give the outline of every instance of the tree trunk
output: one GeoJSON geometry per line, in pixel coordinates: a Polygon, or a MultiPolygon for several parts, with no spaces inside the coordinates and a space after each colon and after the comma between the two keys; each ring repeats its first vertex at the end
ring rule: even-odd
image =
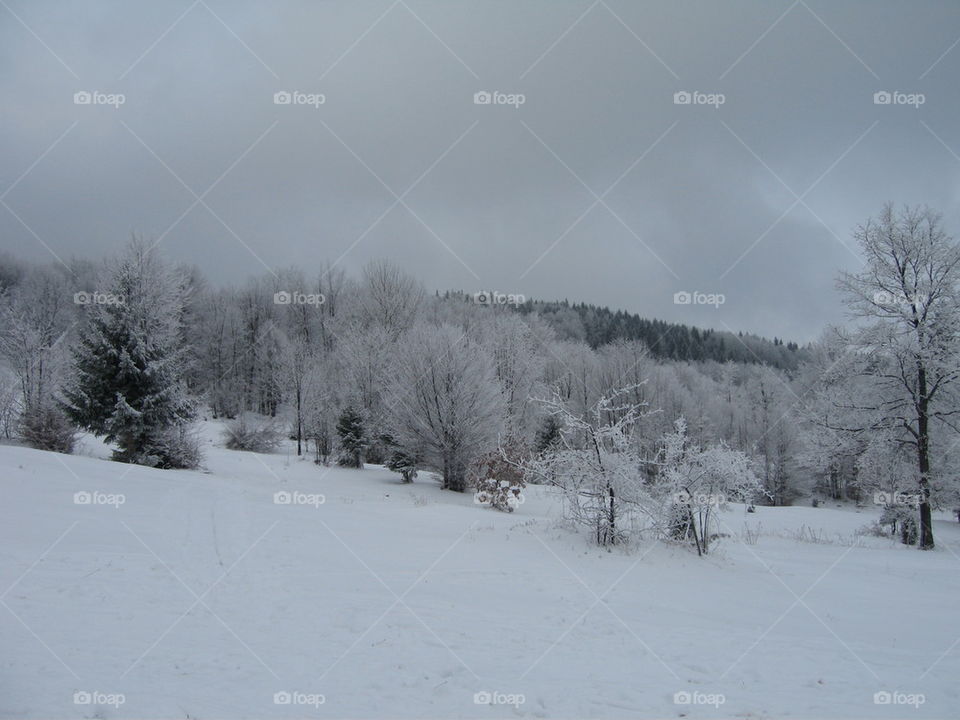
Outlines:
{"type": "Polygon", "coordinates": [[[464,492],[466,488],[466,469],[464,463],[456,458],[452,458],[447,466],[449,477],[445,477],[445,484],[448,489],[457,492],[464,492]]]}
{"type": "Polygon", "coordinates": [[[608,532],[609,532],[611,544],[615,544],[617,539],[616,528],[615,492],[613,486],[608,486],[609,500],[608,522],[609,526],[608,532]]]}
{"type": "Polygon", "coordinates": [[[918,424],[917,451],[920,476],[919,483],[919,514],[920,518],[919,537],[919,549],[928,550],[934,548],[934,542],[930,502],[929,476],[930,472],[929,451],[929,420],[926,377],[925,367],[918,361],[918,389],[917,416],[918,424]]]}
{"type": "Polygon", "coordinates": [[[302,455],[302,399],[301,395],[302,395],[300,388],[298,387],[296,392],[297,418],[297,453],[298,457],[302,455]]]}

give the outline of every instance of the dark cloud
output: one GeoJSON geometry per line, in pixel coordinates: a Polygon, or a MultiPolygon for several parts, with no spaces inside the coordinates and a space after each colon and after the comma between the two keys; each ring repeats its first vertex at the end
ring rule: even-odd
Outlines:
{"type": "Polygon", "coordinates": [[[110,252],[134,230],[159,238],[169,258],[198,264],[216,282],[289,265],[311,268],[327,258],[353,270],[372,257],[392,257],[432,287],[497,290],[606,304],[665,319],[805,339],[841,315],[832,280],[838,270],[858,264],[849,231],[887,200],[936,205],[957,228],[960,131],[957,127],[960,10],[950,2],[659,2],[433,2],[143,3],[115,2],[34,3],[8,0],[0,12],[0,90],[4,97],[0,141],[0,248],[33,258],[92,256],[110,252]],[[725,294],[721,308],[674,305],[673,294],[681,289],[725,294]],[[924,93],[923,106],[874,105],[875,91],[924,93]],[[73,104],[75,91],[124,94],[123,106],[73,104]],[[677,91],[724,94],[722,106],[674,104],[677,91]],[[521,106],[473,104],[478,90],[526,96],[521,106]],[[274,105],[274,92],[322,93],[324,104],[274,105]]]}

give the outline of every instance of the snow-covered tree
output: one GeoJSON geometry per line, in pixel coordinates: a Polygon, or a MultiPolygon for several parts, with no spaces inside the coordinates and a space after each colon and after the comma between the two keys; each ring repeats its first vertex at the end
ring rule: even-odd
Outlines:
{"type": "Polygon", "coordinates": [[[364,451],[369,444],[369,440],[362,414],[352,407],[348,406],[341,413],[336,425],[336,429],[340,450],[338,461],[340,465],[347,467],[363,468],[364,451]]]}
{"type": "Polygon", "coordinates": [[[369,442],[367,452],[371,462],[380,463],[387,451],[379,440],[386,432],[384,414],[384,390],[388,382],[390,355],[395,349],[395,340],[386,328],[378,324],[367,326],[354,322],[337,332],[336,358],[340,368],[342,403],[354,406],[362,413],[369,442]]]}
{"type": "Polygon", "coordinates": [[[415,451],[411,451],[397,445],[391,436],[384,437],[384,443],[388,449],[388,456],[385,463],[385,467],[400,474],[404,483],[412,483],[417,476],[420,460],[419,453],[415,451]]]}
{"type": "Polygon", "coordinates": [[[73,290],[60,268],[42,267],[25,269],[17,283],[0,295],[0,358],[11,369],[19,384],[19,395],[9,409],[16,414],[16,430],[22,438],[35,447],[66,452],[72,450],[74,431],[56,401],[67,367],[69,335],[75,311],[72,301],[73,290]]]}
{"type": "Polygon", "coordinates": [[[688,440],[686,420],[680,417],[675,423],[675,431],[664,438],[655,487],[651,494],[654,499],[653,508],[658,503],[662,510],[652,514],[656,518],[666,518],[666,534],[676,540],[693,540],[699,554],[706,554],[718,520],[717,513],[730,501],[751,503],[766,493],[762,482],[755,474],[749,457],[743,452],[732,450],[721,443],[702,448],[688,440]]]}
{"type": "Polygon", "coordinates": [[[443,488],[461,492],[467,489],[467,467],[474,457],[496,446],[496,439],[503,426],[504,406],[502,393],[496,379],[493,363],[486,349],[458,328],[447,325],[439,326],[419,325],[406,334],[397,349],[392,383],[387,393],[388,424],[390,433],[400,446],[410,451],[421,447],[426,465],[443,473],[443,488]]]}
{"type": "Polygon", "coordinates": [[[647,498],[646,477],[643,471],[644,458],[632,435],[633,426],[646,413],[645,406],[628,400],[636,388],[626,387],[600,397],[586,413],[581,415],[571,410],[571,404],[558,393],[543,402],[549,413],[560,421],[560,441],[524,464],[527,475],[539,478],[541,482],[554,484],[563,490],[571,518],[576,522],[589,528],[596,542],[601,545],[615,544],[628,539],[642,527],[640,520],[647,498]]]}
{"type": "Polygon", "coordinates": [[[389,261],[381,260],[371,262],[364,266],[361,281],[361,305],[366,323],[378,325],[387,331],[394,341],[405,330],[413,325],[423,297],[423,289],[417,280],[389,261]]]}
{"type": "Polygon", "coordinates": [[[297,456],[303,455],[305,397],[307,377],[312,360],[313,350],[308,336],[301,333],[279,333],[281,380],[286,391],[293,415],[292,425],[293,433],[297,443],[297,456]]]}
{"type": "Polygon", "coordinates": [[[503,308],[484,308],[480,320],[471,329],[472,333],[488,350],[493,360],[496,376],[503,395],[506,412],[505,434],[520,443],[529,440],[535,430],[535,406],[528,401],[532,396],[543,394],[542,378],[545,364],[542,347],[544,340],[537,335],[536,328],[511,311],[503,308]]]}
{"type": "Polygon", "coordinates": [[[303,433],[305,438],[314,443],[317,464],[326,464],[333,451],[337,413],[336,388],[339,381],[335,365],[332,361],[329,353],[319,350],[312,355],[303,384],[303,433]]]}
{"type": "Polygon", "coordinates": [[[793,499],[796,492],[792,485],[793,481],[796,438],[791,410],[796,401],[797,395],[787,383],[787,379],[770,367],[750,368],[745,379],[745,392],[750,422],[750,449],[757,459],[758,471],[766,490],[766,497],[773,505],[786,505],[793,499]]]}
{"type": "Polygon", "coordinates": [[[960,432],[960,261],[960,247],[945,233],[940,216],[928,208],[905,208],[898,213],[888,204],[876,219],[869,220],[854,234],[867,261],[863,271],[843,274],[839,282],[853,315],[862,323],[848,335],[852,364],[860,377],[866,380],[875,392],[849,406],[859,414],[855,425],[845,429],[857,433],[869,430],[896,430],[900,441],[913,449],[916,462],[916,483],[919,496],[919,547],[926,550],[934,547],[930,497],[932,468],[931,425],[937,423],[960,432]]]}
{"type": "Polygon", "coordinates": [[[70,418],[80,426],[118,445],[114,459],[163,467],[178,466],[192,453],[184,453],[182,443],[190,443],[184,427],[194,414],[194,406],[187,394],[183,377],[185,366],[181,323],[185,288],[182,278],[163,263],[143,240],[134,239],[114,264],[100,300],[87,306],[88,316],[73,352],[74,379],[65,392],[65,409],[70,418]]]}

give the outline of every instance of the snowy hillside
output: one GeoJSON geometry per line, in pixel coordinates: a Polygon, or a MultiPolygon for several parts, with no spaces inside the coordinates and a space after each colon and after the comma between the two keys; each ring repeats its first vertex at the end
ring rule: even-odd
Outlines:
{"type": "MultiPolygon", "coordinates": [[[[360,471],[319,467],[285,450],[265,456],[219,448],[218,426],[205,425],[205,472],[165,471],[15,447],[0,447],[0,579],[4,609],[0,610],[0,716],[7,718],[151,718],[594,717],[955,718],[960,700],[960,624],[952,601],[960,591],[960,527],[945,516],[936,520],[937,550],[925,553],[855,531],[877,517],[874,508],[759,508],[753,515],[736,505],[722,516],[730,537],[721,538],[709,557],[655,543],[627,550],[597,548],[562,523],[559,497],[546,487],[529,487],[524,504],[511,515],[475,505],[470,496],[444,492],[424,473],[414,485],[400,485],[397,474],[375,467],[360,471]]],[[[105,450],[87,438],[84,452],[104,456],[105,450]]]]}

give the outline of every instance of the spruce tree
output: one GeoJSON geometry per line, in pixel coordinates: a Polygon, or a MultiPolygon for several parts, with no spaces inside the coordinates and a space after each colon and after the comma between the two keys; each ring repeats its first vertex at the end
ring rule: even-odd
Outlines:
{"type": "Polygon", "coordinates": [[[363,467],[363,452],[368,444],[363,424],[363,419],[360,413],[351,407],[347,407],[341,414],[336,427],[341,451],[338,462],[341,466],[359,468],[363,467]]]}
{"type": "Polygon", "coordinates": [[[135,238],[114,265],[105,289],[89,295],[95,301],[87,305],[87,321],[73,355],[74,383],[65,390],[64,410],[75,424],[119,446],[114,453],[115,460],[167,467],[174,466],[182,448],[174,447],[183,437],[184,424],[193,416],[193,406],[186,392],[183,377],[185,358],[181,326],[185,297],[184,284],[177,274],[165,267],[144,242],[135,238]]]}

